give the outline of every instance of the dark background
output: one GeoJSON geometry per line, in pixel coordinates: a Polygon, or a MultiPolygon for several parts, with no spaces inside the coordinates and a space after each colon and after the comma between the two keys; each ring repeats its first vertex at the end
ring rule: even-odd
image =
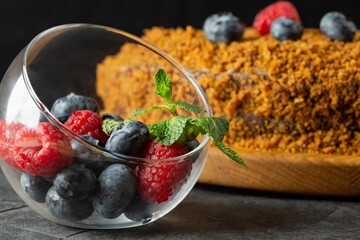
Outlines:
{"type": "MultiPolygon", "coordinates": [[[[136,35],[141,35],[143,29],[155,26],[173,27],[190,25],[201,29],[204,19],[211,14],[222,11],[229,11],[244,21],[248,26],[252,24],[254,17],[258,11],[274,1],[256,0],[241,1],[221,0],[217,1],[209,0],[125,0],[110,1],[106,0],[101,1],[67,0],[62,1],[42,0],[2,0],[0,6],[0,30],[1,34],[0,53],[0,80],[12,60],[22,48],[26,46],[32,38],[45,29],[61,24],[72,23],[93,23],[112,27],[127,31],[136,35]]],[[[344,1],[334,0],[328,1],[304,0],[292,1],[298,10],[305,27],[317,27],[321,18],[326,12],[334,10],[343,12],[354,20],[355,24],[360,25],[360,11],[358,1],[344,1]]]]}

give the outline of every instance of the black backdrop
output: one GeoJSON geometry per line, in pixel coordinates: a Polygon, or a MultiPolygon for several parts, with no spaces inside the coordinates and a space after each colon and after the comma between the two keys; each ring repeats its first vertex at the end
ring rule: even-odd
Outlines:
{"type": "MultiPolygon", "coordinates": [[[[11,61],[24,46],[36,35],[47,28],[66,23],[91,23],[109,26],[130,32],[137,35],[141,35],[143,29],[155,26],[173,27],[191,25],[197,28],[201,28],[203,22],[208,15],[222,11],[229,11],[243,20],[247,25],[251,25],[255,14],[262,8],[275,1],[261,0],[249,0],[245,1],[235,0],[121,0],[112,1],[106,0],[99,1],[83,0],[65,0],[61,1],[53,0],[2,0],[0,6],[0,80],[11,61]]],[[[320,18],[327,12],[333,10],[341,11],[351,17],[360,29],[360,14],[359,1],[339,0],[318,1],[314,0],[293,1],[297,8],[305,27],[318,27],[320,18]]]]}

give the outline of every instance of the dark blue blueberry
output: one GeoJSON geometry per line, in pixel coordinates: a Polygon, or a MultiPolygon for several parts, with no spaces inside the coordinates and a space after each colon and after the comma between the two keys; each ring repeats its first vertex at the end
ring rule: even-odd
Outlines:
{"type": "Polygon", "coordinates": [[[111,136],[113,132],[115,132],[123,128],[125,125],[124,123],[120,123],[118,126],[109,131],[108,132],[109,135],[111,136]]]}
{"type": "Polygon", "coordinates": [[[342,41],[352,41],[355,35],[357,28],[353,21],[347,20],[346,16],[339,12],[337,12],[333,11],[328,13],[323,16],[320,22],[320,28],[321,30],[325,35],[333,40],[342,41]]]}
{"type": "Polygon", "coordinates": [[[48,190],[48,189],[53,185],[44,178],[40,176],[37,176],[31,175],[27,173],[22,173],[21,176],[20,181],[21,185],[24,190],[28,195],[30,198],[38,202],[44,203],[45,201],[45,197],[48,190]]]}
{"type": "Polygon", "coordinates": [[[150,138],[149,130],[145,124],[141,122],[137,121],[133,121],[119,129],[115,129],[111,134],[110,137],[106,143],[105,147],[107,150],[126,155],[134,156],[138,156],[142,151],[145,146],[148,142],[150,138]]]}
{"type": "MultiPolygon", "coordinates": [[[[96,176],[99,176],[100,174],[104,169],[112,164],[112,162],[106,160],[108,159],[103,155],[90,149],[82,144],[75,140],[71,140],[71,146],[73,150],[74,158],[74,164],[82,165],[89,169],[90,169],[94,172],[96,176]]],[[[97,140],[88,135],[83,135],[81,137],[96,146],[100,146],[100,141],[97,140]]]]}
{"type": "Polygon", "coordinates": [[[110,136],[111,135],[113,131],[117,131],[123,128],[125,125],[124,123],[120,123],[119,125],[110,132],[110,136]]]}
{"type": "MultiPolygon", "coordinates": [[[[190,152],[195,149],[200,145],[199,141],[196,139],[193,140],[189,142],[185,142],[183,143],[187,148],[189,152],[190,152]]],[[[199,155],[200,154],[198,154],[194,155],[191,159],[193,164],[197,159],[198,159],[199,155]]]]}
{"type": "Polygon", "coordinates": [[[151,221],[153,212],[155,206],[151,204],[144,201],[140,196],[136,196],[125,209],[124,214],[128,219],[135,221],[140,221],[144,223],[151,221]]]}
{"type": "Polygon", "coordinates": [[[68,118],[70,117],[73,112],[84,110],[89,110],[93,112],[99,113],[99,106],[95,99],[88,97],[71,93],[71,94],[68,95],[64,97],[57,99],[53,104],[51,110],[51,112],[60,122],[65,123],[68,118]]]}
{"type": "Polygon", "coordinates": [[[205,21],[203,27],[204,32],[208,40],[215,43],[219,42],[223,42],[227,44],[231,42],[240,40],[242,36],[244,31],[243,27],[238,18],[230,13],[224,13],[220,14],[214,14],[208,17],[205,21]]]}
{"type": "Polygon", "coordinates": [[[124,121],[124,119],[120,116],[118,116],[114,114],[103,114],[101,115],[100,115],[103,120],[108,119],[112,119],[118,121],[124,121]]]}
{"type": "Polygon", "coordinates": [[[98,186],[95,194],[93,198],[93,205],[95,209],[99,214],[105,218],[112,219],[117,217],[121,215],[130,202],[135,196],[136,190],[137,185],[135,176],[131,169],[125,165],[121,164],[113,164],[104,170],[100,175],[98,181],[98,186]]]}
{"type": "Polygon", "coordinates": [[[271,24],[270,31],[271,35],[276,39],[281,41],[288,40],[296,40],[301,38],[303,31],[303,26],[298,22],[292,19],[284,17],[282,17],[277,19],[271,24]]]}
{"type": "Polygon", "coordinates": [[[68,167],[61,169],[56,175],[53,182],[55,189],[61,197],[68,200],[75,201],[82,200],[87,198],[95,191],[97,179],[95,175],[91,170],[79,165],[73,165],[68,167]]]}
{"type": "Polygon", "coordinates": [[[83,200],[77,201],[70,201],[63,198],[57,192],[54,187],[51,187],[47,193],[46,198],[46,204],[49,211],[51,213],[55,216],[66,220],[73,221],[79,221],[87,218],[91,216],[94,210],[91,199],[90,197],[83,200]]]}

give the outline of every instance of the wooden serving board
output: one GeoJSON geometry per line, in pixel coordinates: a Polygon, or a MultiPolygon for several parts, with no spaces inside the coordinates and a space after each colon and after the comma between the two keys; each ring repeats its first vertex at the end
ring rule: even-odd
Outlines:
{"type": "Polygon", "coordinates": [[[235,187],[279,192],[304,194],[313,195],[339,196],[346,197],[360,197],[360,156],[331,155],[317,154],[299,154],[268,152],[260,152],[243,149],[234,149],[244,160],[248,168],[246,168],[228,158],[218,150],[212,146],[210,149],[206,164],[198,182],[203,183],[235,187]]]}

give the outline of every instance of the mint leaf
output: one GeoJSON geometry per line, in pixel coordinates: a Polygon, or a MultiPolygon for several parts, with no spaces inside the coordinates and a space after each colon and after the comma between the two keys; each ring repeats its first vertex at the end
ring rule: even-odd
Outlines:
{"type": "Polygon", "coordinates": [[[166,145],[170,145],[174,143],[175,141],[179,139],[179,138],[183,133],[187,122],[191,120],[191,118],[190,117],[182,116],[176,116],[169,120],[168,124],[167,125],[168,128],[167,135],[162,141],[166,145]]]}
{"type": "Polygon", "coordinates": [[[157,92],[154,92],[160,96],[169,104],[171,103],[172,95],[172,85],[169,77],[166,71],[162,69],[159,69],[155,76],[155,80],[156,88],[157,92]]]}
{"type": "Polygon", "coordinates": [[[205,113],[206,111],[198,107],[187,102],[181,101],[177,101],[179,102],[174,102],[169,104],[169,106],[174,106],[179,107],[191,112],[198,113],[205,113]]]}
{"type": "Polygon", "coordinates": [[[156,109],[165,109],[163,108],[169,109],[169,107],[167,106],[152,106],[154,107],[150,107],[142,110],[134,110],[130,116],[129,118],[131,118],[139,116],[149,111],[156,109]]]}
{"type": "Polygon", "coordinates": [[[229,148],[221,142],[214,141],[213,139],[212,139],[215,146],[217,147],[224,153],[233,160],[237,162],[238,163],[242,164],[243,166],[247,167],[245,163],[239,156],[237,153],[229,148]]]}
{"type": "Polygon", "coordinates": [[[102,128],[104,132],[108,135],[110,135],[111,131],[115,129],[117,127],[122,123],[124,122],[120,121],[117,121],[113,119],[105,119],[102,124],[102,128]]]}
{"type": "Polygon", "coordinates": [[[171,119],[162,121],[158,123],[150,125],[148,125],[149,130],[151,135],[156,137],[157,141],[165,145],[170,145],[177,141],[183,133],[185,129],[186,125],[191,119],[190,117],[182,116],[176,116],[171,119]]]}
{"type": "MultiPolygon", "coordinates": [[[[189,142],[195,139],[199,134],[202,130],[202,128],[191,123],[191,121],[188,121],[186,124],[185,128],[182,134],[177,141],[181,143],[185,142],[189,142]]],[[[206,134],[205,132],[202,134],[206,134]]]]}
{"type": "Polygon", "coordinates": [[[157,139],[157,141],[161,141],[159,140],[165,138],[167,125],[167,121],[169,121],[170,120],[165,120],[151,125],[147,125],[150,135],[152,139],[157,139]]]}
{"type": "Polygon", "coordinates": [[[192,123],[202,128],[202,134],[206,133],[212,138],[214,142],[222,142],[223,139],[226,134],[229,130],[229,123],[226,119],[218,117],[202,117],[204,118],[192,119],[191,122],[192,123]]]}
{"type": "Polygon", "coordinates": [[[128,124],[133,121],[136,121],[131,118],[129,118],[125,120],[124,123],[125,125],[129,125],[128,124]]]}

